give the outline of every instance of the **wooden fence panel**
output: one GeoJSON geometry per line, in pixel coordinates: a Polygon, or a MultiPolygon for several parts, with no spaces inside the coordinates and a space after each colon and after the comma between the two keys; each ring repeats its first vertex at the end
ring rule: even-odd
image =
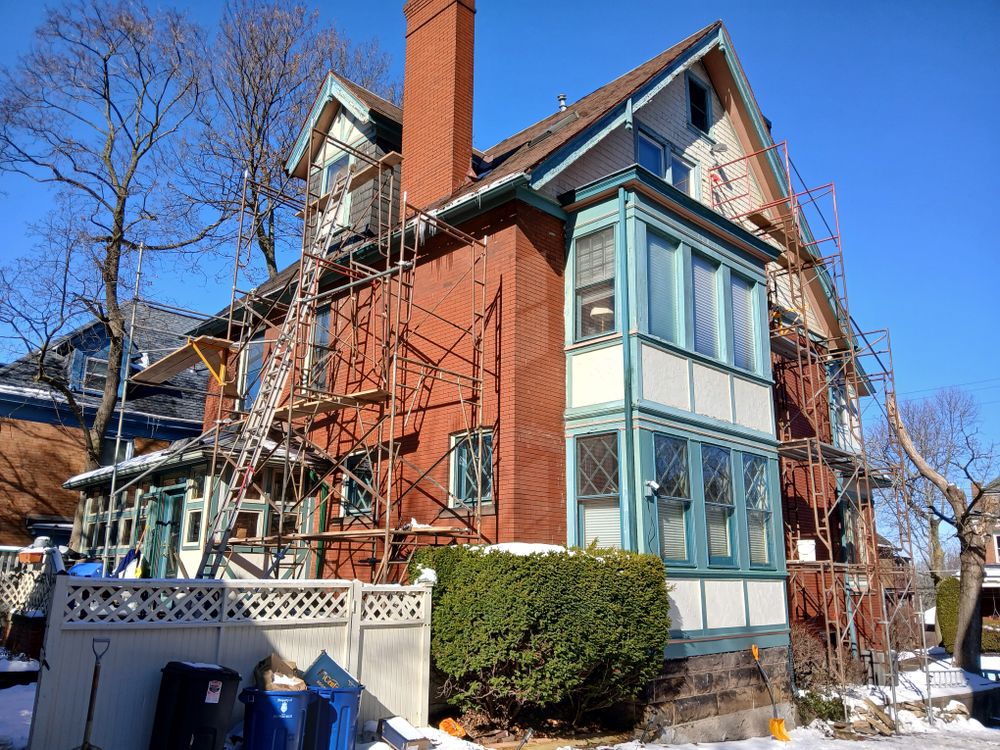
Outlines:
{"type": "MultiPolygon", "coordinates": [[[[162,668],[168,661],[217,662],[241,673],[241,689],[252,684],[254,664],[273,651],[305,667],[324,649],[367,686],[360,719],[364,720],[399,715],[418,725],[426,724],[429,693],[430,590],[422,587],[375,586],[354,581],[142,581],[94,580],[57,576],[43,653],[48,666],[41,671],[29,748],[33,750],[78,746],[82,737],[94,658],[91,648],[94,638],[110,638],[111,646],[104,658],[92,742],[106,750],[130,750],[148,746],[162,668]]],[[[242,717],[242,704],[236,703],[233,724],[242,717]]]]}

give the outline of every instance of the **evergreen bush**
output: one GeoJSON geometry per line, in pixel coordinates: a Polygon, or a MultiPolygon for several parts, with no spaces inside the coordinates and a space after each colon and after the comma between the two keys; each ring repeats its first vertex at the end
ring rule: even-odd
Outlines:
{"type": "Polygon", "coordinates": [[[521,555],[472,547],[427,547],[415,553],[410,570],[411,580],[424,568],[432,568],[438,577],[433,594],[431,655],[437,669],[446,677],[445,697],[462,710],[481,712],[496,724],[507,727],[520,711],[560,707],[574,723],[587,712],[635,698],[661,669],[669,628],[669,604],[662,562],[655,556],[611,550],[579,550],[521,555]]]}
{"type": "Polygon", "coordinates": [[[942,639],[944,647],[949,654],[953,653],[957,629],[960,584],[957,578],[950,577],[944,579],[938,584],[936,596],[936,620],[942,639]]]}

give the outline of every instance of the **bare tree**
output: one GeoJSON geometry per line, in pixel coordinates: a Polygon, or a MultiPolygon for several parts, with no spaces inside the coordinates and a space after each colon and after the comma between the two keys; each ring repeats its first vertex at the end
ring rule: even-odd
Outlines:
{"type": "MultiPolygon", "coordinates": [[[[869,433],[866,444],[870,459],[896,478],[899,483],[895,488],[910,513],[910,517],[898,517],[895,503],[881,503],[879,526],[897,530],[901,539],[910,532],[919,563],[927,572],[935,587],[948,569],[945,563],[946,549],[942,533],[942,515],[945,511],[945,499],[934,484],[923,477],[906,457],[888,421],[879,421],[869,433]]],[[[901,416],[918,451],[936,471],[946,475],[965,447],[960,425],[975,422],[975,402],[961,391],[945,390],[928,399],[904,401],[898,405],[901,416]]]]}
{"type": "Polygon", "coordinates": [[[174,11],[152,11],[137,3],[94,0],[81,0],[48,11],[28,52],[15,66],[0,73],[0,169],[49,186],[58,209],[39,227],[40,253],[13,263],[3,270],[0,315],[14,338],[35,358],[36,380],[63,398],[80,423],[88,467],[99,465],[103,438],[114,414],[120,382],[126,335],[120,276],[142,245],[149,251],[179,251],[209,239],[219,219],[211,220],[177,178],[177,164],[186,158],[181,137],[204,101],[202,46],[198,30],[174,11]],[[109,365],[101,399],[94,412],[85,414],[53,343],[81,321],[82,316],[96,316],[107,332],[109,365]]]}
{"type": "MultiPolygon", "coordinates": [[[[938,427],[952,443],[947,465],[937,468],[922,452],[893,396],[887,399],[889,417],[902,450],[921,477],[931,484],[943,498],[943,503],[923,505],[925,513],[935,516],[939,522],[953,527],[959,543],[960,591],[957,629],[954,655],[956,666],[975,672],[979,672],[982,626],[980,606],[988,533],[991,525],[995,520],[995,509],[987,509],[982,501],[986,495],[983,490],[995,470],[995,450],[993,445],[981,443],[978,432],[978,411],[972,397],[959,391],[942,391],[934,397],[940,420],[938,427]],[[957,482],[969,485],[968,492],[960,488],[957,482]]],[[[944,565],[944,555],[939,564],[944,565]]]]}
{"type": "Polygon", "coordinates": [[[356,45],[334,27],[320,27],[317,12],[286,0],[230,0],[226,5],[212,54],[211,86],[216,106],[204,112],[203,159],[196,163],[196,178],[201,180],[206,201],[224,213],[233,213],[240,200],[243,174],[247,174],[247,213],[254,217],[252,234],[269,276],[278,271],[277,252],[282,239],[299,235],[265,188],[281,190],[287,179],[283,168],[295,140],[314,103],[319,85],[331,70],[387,98],[397,99],[398,87],[389,79],[390,60],[375,41],[356,45]]]}

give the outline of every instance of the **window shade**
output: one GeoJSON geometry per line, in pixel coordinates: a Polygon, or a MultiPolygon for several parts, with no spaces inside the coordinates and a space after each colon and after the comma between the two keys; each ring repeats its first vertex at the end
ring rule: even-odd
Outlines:
{"type": "Polygon", "coordinates": [[[614,244],[614,229],[610,227],[605,229],[577,239],[576,244],[576,283],[578,289],[592,284],[614,278],[615,249],[614,244]]]}
{"type": "Polygon", "coordinates": [[[756,345],[753,297],[753,284],[737,275],[731,275],[732,322],[734,349],[734,366],[749,370],[756,370],[756,345]]]}
{"type": "Polygon", "coordinates": [[[589,545],[596,540],[597,546],[621,548],[620,514],[618,498],[613,499],[591,500],[581,504],[583,525],[582,536],[585,545],[589,545]]]}
{"type": "Polygon", "coordinates": [[[674,343],[679,343],[678,327],[677,261],[678,242],[647,231],[649,308],[649,327],[652,334],[674,343]]]}
{"type": "Polygon", "coordinates": [[[706,513],[709,554],[709,558],[727,558],[731,556],[731,551],[729,533],[729,509],[722,506],[706,505],[706,513]]]}
{"type": "Polygon", "coordinates": [[[715,358],[719,358],[719,332],[717,277],[717,266],[706,258],[692,253],[692,286],[694,321],[694,347],[697,352],[715,358]]]}
{"type": "Polygon", "coordinates": [[[768,513],[764,511],[748,511],[747,515],[750,557],[751,564],[758,565],[769,565],[768,524],[768,513]]]}
{"type": "Polygon", "coordinates": [[[661,554],[663,558],[671,560],[684,560],[688,559],[685,514],[686,502],[662,497],[657,504],[661,554]]]}

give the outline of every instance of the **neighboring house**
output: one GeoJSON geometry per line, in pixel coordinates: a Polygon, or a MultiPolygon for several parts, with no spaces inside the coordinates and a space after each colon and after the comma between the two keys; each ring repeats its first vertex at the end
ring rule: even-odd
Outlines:
{"type": "Polygon", "coordinates": [[[987,526],[986,563],[981,602],[981,613],[983,617],[1000,618],[1000,479],[996,479],[985,486],[979,503],[979,507],[987,526]]]}
{"type": "MultiPolygon", "coordinates": [[[[37,353],[32,353],[0,368],[0,544],[24,544],[40,533],[67,544],[79,501],[79,493],[62,488],[63,482],[86,467],[82,432],[63,395],[36,381],[37,353]]],[[[176,439],[199,434],[204,400],[187,390],[205,379],[193,371],[182,375],[177,384],[186,390],[164,387],[130,389],[125,409],[120,457],[124,458],[159,448],[176,439]]],[[[47,369],[62,376],[90,420],[99,404],[106,374],[108,343],[104,326],[97,320],[78,328],[55,343],[47,357],[47,369]]],[[[183,341],[183,333],[198,321],[190,317],[142,306],[136,311],[136,333],[125,365],[133,371],[159,358],[183,341]]],[[[113,464],[118,423],[117,412],[104,439],[102,463],[113,464]]],[[[131,320],[131,308],[126,309],[126,321],[131,320]]]]}
{"type": "MultiPolygon", "coordinates": [[[[668,660],[650,695],[663,725],[688,727],[674,738],[697,737],[699,722],[722,713],[728,736],[760,732],[770,711],[748,653],[757,644],[786,711],[789,699],[786,540],[800,558],[781,512],[792,470],[779,462],[773,367],[784,355],[769,335],[768,274],[790,250],[748,216],[754,206],[780,203],[786,191],[775,159],[753,157],[775,147],[723,24],[716,22],[601,88],[481,153],[472,149],[473,0],[412,0],[404,6],[408,24],[404,110],[332,74],[324,84],[286,168],[328,201],[346,170],[365,167],[358,154],[404,158],[390,177],[409,201],[465,233],[436,232],[432,221],[413,225],[424,239],[408,298],[414,311],[403,361],[430,362],[453,374],[468,360],[484,362],[478,402],[483,431],[473,431],[449,384],[414,366],[398,397],[352,378],[326,359],[367,333],[356,310],[374,308],[380,284],[365,298],[334,297],[318,310],[300,355],[311,388],[351,407],[304,419],[295,440],[308,438],[319,454],[304,473],[323,478],[323,463],[340,467],[318,491],[301,479],[293,504],[277,503],[276,464],[263,467],[248,512],[259,514],[239,522],[233,556],[258,555],[244,569],[269,568],[275,534],[289,517],[309,543],[286,574],[369,578],[385,553],[399,578],[414,542],[394,542],[393,529],[441,535],[440,544],[467,538],[626,548],[662,557],[672,605],[668,660]],[[482,241],[487,241],[486,320],[481,352],[458,348],[461,335],[425,312],[474,309],[476,291],[460,291],[482,241]],[[404,405],[394,429],[398,458],[379,445],[358,451],[359,434],[382,419],[384,404],[397,397],[404,405]],[[746,192],[727,197],[719,165],[746,158],[746,192]],[[388,466],[396,497],[388,518],[371,496],[388,466]],[[314,129],[336,138],[343,148],[314,138],[314,129]],[[719,192],[740,217],[719,208],[719,192]],[[483,472],[469,471],[482,458],[483,472]]],[[[212,463],[200,446],[164,464],[155,488],[176,487],[179,555],[203,540],[205,519],[217,509],[199,479],[212,463]]],[[[274,316],[271,327],[246,342],[205,404],[205,429],[252,404],[281,318],[274,316]]],[[[380,237],[369,187],[350,192],[331,223],[361,226],[380,237]]],[[[308,232],[330,232],[321,289],[342,283],[344,236],[321,225],[308,232]]],[[[287,301],[296,266],[256,289],[248,307],[268,313],[261,300],[287,301]]],[[[809,282],[809,305],[837,325],[823,282],[809,282]]],[[[217,341],[227,333],[219,318],[194,332],[217,341]]],[[[137,477],[142,465],[125,463],[120,472],[137,477]]],[[[869,545],[854,531],[855,547],[869,545]]]]}

